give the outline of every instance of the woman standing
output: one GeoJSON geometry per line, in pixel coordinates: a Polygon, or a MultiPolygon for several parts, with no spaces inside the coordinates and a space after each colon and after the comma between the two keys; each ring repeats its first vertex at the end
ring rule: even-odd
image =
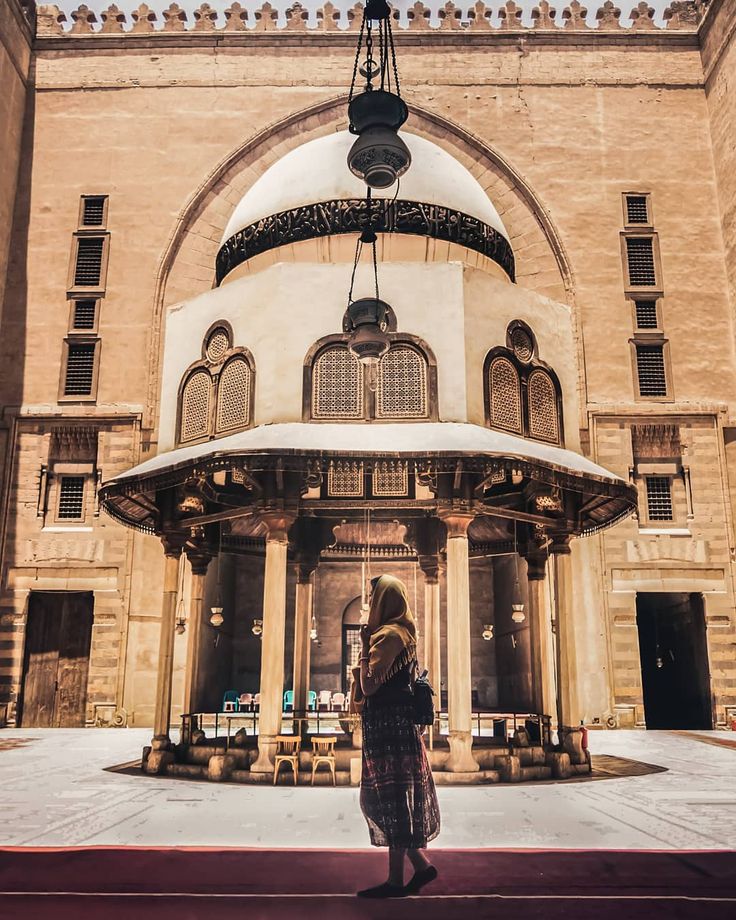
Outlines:
{"type": "Polygon", "coordinates": [[[361,628],[360,685],[365,699],[362,715],[363,742],[360,804],[368,825],[372,845],[389,847],[389,873],[386,883],[358,892],[358,897],[377,898],[397,897],[415,893],[437,877],[437,871],[423,852],[429,841],[439,835],[440,814],[433,780],[420,730],[414,723],[412,688],[413,671],[416,667],[416,626],[409,606],[406,588],[400,580],[388,574],[371,580],[372,592],[368,623],[361,628]],[[415,871],[409,883],[404,885],[404,860],[407,856],[415,871]]]}

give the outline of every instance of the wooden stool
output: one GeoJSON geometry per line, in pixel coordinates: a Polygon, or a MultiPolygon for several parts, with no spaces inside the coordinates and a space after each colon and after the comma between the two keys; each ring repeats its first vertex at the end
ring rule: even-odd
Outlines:
{"type": "Polygon", "coordinates": [[[314,779],[317,768],[322,763],[327,764],[332,774],[333,785],[336,785],[336,759],[335,752],[336,736],[324,737],[312,737],[312,771],[311,784],[314,785],[314,779]]]}
{"type": "Polygon", "coordinates": [[[273,785],[277,783],[279,770],[282,763],[290,763],[293,773],[294,786],[297,784],[299,765],[299,757],[301,742],[301,737],[292,735],[276,735],[277,748],[275,759],[273,785]]]}

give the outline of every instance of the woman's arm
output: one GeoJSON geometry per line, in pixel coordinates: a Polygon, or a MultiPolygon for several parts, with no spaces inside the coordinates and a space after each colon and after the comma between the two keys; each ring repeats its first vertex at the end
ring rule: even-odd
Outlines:
{"type": "Polygon", "coordinates": [[[362,644],[361,653],[359,659],[361,684],[361,688],[365,697],[373,695],[381,685],[374,677],[370,675],[368,666],[369,660],[370,634],[366,625],[363,625],[360,632],[362,644]]]}

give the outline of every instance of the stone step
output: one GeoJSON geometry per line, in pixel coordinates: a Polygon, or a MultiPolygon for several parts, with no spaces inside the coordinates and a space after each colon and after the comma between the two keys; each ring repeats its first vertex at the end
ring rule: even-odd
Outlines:
{"type": "Polygon", "coordinates": [[[500,782],[500,775],[498,771],[494,770],[480,770],[473,772],[465,772],[433,771],[433,778],[436,785],[457,785],[488,784],[500,782]]]}

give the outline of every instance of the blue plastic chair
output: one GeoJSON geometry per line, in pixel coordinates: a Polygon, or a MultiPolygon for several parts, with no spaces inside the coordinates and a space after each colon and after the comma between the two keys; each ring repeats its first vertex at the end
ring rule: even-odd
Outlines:
{"type": "Polygon", "coordinates": [[[284,692],[283,701],[284,711],[293,711],[294,694],[293,690],[288,690],[284,692]]]}
{"type": "Polygon", "coordinates": [[[317,695],[316,691],[310,690],[308,693],[308,710],[315,710],[316,708],[317,695]]]}
{"type": "Polygon", "coordinates": [[[235,712],[239,711],[239,692],[235,690],[226,690],[223,696],[222,712],[235,712]]]}

